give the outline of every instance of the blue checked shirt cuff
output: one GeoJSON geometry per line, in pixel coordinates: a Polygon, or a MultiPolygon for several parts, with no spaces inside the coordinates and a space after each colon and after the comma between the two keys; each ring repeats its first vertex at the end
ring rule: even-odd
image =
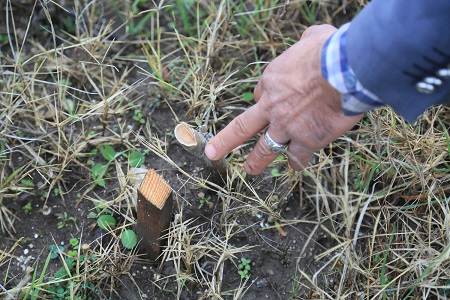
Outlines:
{"type": "Polygon", "coordinates": [[[384,104],[378,97],[363,87],[356,77],[349,64],[346,51],[346,37],[350,22],[344,25],[329,38],[325,44],[322,50],[321,64],[322,74],[335,89],[341,93],[342,106],[342,110],[345,115],[349,116],[361,114],[384,104]]]}

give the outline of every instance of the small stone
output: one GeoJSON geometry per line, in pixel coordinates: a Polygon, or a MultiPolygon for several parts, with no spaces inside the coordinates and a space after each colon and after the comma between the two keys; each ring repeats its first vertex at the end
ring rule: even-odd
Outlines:
{"type": "Polygon", "coordinates": [[[36,239],[40,236],[36,233],[34,235],[35,240],[36,239]]]}
{"type": "Polygon", "coordinates": [[[257,281],[257,286],[258,288],[262,288],[268,286],[268,283],[267,279],[263,278],[263,279],[257,281]]]}
{"type": "Polygon", "coordinates": [[[147,266],[143,266],[142,268],[143,270],[147,270],[147,266]]]}
{"type": "Polygon", "coordinates": [[[33,244],[29,244],[29,248],[31,249],[35,246],[33,244]]]}
{"type": "Polygon", "coordinates": [[[29,249],[24,249],[24,255],[27,255],[29,253],[29,249]]]}
{"type": "Polygon", "coordinates": [[[50,214],[52,210],[51,207],[50,207],[46,205],[44,205],[42,209],[42,214],[46,216],[50,214]]]}
{"type": "Polygon", "coordinates": [[[291,208],[290,207],[286,207],[285,210],[287,212],[291,211],[291,208]]]}
{"type": "Polygon", "coordinates": [[[269,276],[273,276],[275,274],[273,270],[269,269],[266,271],[269,276]]]}

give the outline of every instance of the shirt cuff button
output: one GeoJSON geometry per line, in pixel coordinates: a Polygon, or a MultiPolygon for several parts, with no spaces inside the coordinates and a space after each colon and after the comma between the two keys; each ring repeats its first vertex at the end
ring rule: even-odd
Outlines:
{"type": "Polygon", "coordinates": [[[442,78],[450,78],[450,66],[449,68],[445,68],[441,69],[436,72],[436,75],[442,78]]]}
{"type": "Polygon", "coordinates": [[[424,81],[420,81],[422,82],[418,82],[415,86],[417,91],[421,92],[422,93],[429,94],[434,93],[435,89],[435,87],[431,84],[424,81]]]}

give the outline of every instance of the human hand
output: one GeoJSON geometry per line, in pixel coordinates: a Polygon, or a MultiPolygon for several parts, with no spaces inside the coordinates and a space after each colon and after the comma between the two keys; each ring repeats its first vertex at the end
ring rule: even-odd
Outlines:
{"type": "MultiPolygon", "coordinates": [[[[341,109],[341,95],[328,82],[321,74],[321,51],[325,42],[336,30],[333,26],[327,25],[311,26],[304,32],[300,41],[295,44],[275,59],[267,66],[254,91],[255,104],[233,120],[209,142],[205,149],[206,156],[212,160],[218,160],[265,128],[273,140],[282,144],[288,144],[288,162],[293,169],[300,170],[305,166],[314,152],[321,149],[348,131],[361,119],[362,115],[354,116],[344,116],[341,109]]],[[[248,156],[244,166],[245,170],[248,174],[255,175],[260,173],[279,155],[269,149],[262,136],[248,156]]]]}

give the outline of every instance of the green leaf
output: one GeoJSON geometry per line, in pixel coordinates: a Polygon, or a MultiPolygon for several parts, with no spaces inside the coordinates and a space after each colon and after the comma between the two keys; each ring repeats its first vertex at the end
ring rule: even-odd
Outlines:
{"type": "Polygon", "coordinates": [[[247,265],[252,261],[250,259],[246,259],[243,257],[242,256],[241,261],[243,265],[247,265]]]}
{"type": "Polygon", "coordinates": [[[134,168],[138,168],[141,167],[145,160],[145,158],[143,154],[139,152],[133,152],[129,155],[129,159],[128,157],[130,167],[134,168]]]}
{"type": "Polygon", "coordinates": [[[90,212],[89,213],[87,217],[88,218],[97,218],[97,213],[92,211],[90,212]]]}
{"type": "Polygon", "coordinates": [[[97,164],[92,167],[92,176],[93,176],[95,180],[103,178],[104,175],[107,169],[107,165],[99,164],[97,164]]]}
{"type": "Polygon", "coordinates": [[[94,179],[94,182],[100,186],[105,187],[105,182],[103,179],[104,174],[105,174],[108,167],[108,165],[98,164],[97,164],[92,167],[92,175],[94,179]]]}
{"type": "Polygon", "coordinates": [[[108,145],[105,145],[100,148],[100,151],[102,155],[106,160],[111,161],[115,158],[116,154],[116,152],[112,146],[108,145]]]}
{"type": "Polygon", "coordinates": [[[108,228],[112,228],[116,226],[116,222],[115,218],[109,215],[101,215],[97,220],[98,225],[101,229],[106,230],[108,230],[108,228]]]}
{"type": "MultiPolygon", "coordinates": [[[[54,277],[58,279],[62,279],[68,275],[68,273],[66,269],[64,268],[62,268],[60,269],[54,273],[54,277]]],[[[64,292],[64,291],[65,290],[61,291],[64,292]]]]}
{"type": "Polygon", "coordinates": [[[49,245],[48,248],[49,249],[51,253],[50,258],[53,259],[59,256],[59,252],[63,252],[64,251],[64,247],[51,244],[53,245],[49,245]]]}
{"type": "Polygon", "coordinates": [[[281,161],[285,159],[285,156],[282,154],[281,154],[277,156],[276,161],[281,161]]]}
{"type": "Polygon", "coordinates": [[[71,257],[76,257],[78,253],[78,251],[74,250],[69,250],[67,253],[68,256],[71,257]]]}
{"type": "Polygon", "coordinates": [[[121,240],[122,244],[125,248],[130,249],[134,248],[137,244],[137,238],[136,233],[132,230],[124,230],[121,236],[121,240]]]}
{"type": "Polygon", "coordinates": [[[242,95],[243,100],[247,102],[251,102],[254,98],[254,96],[252,92],[244,92],[242,95]]]}
{"type": "Polygon", "coordinates": [[[71,238],[69,241],[69,242],[72,246],[74,248],[78,246],[79,244],[79,240],[76,238],[71,238]]]}
{"type": "Polygon", "coordinates": [[[30,188],[34,187],[34,184],[32,180],[24,179],[20,181],[22,182],[21,183],[26,187],[32,187],[30,188]]]}
{"type": "Polygon", "coordinates": [[[99,179],[95,180],[95,183],[100,186],[104,188],[106,188],[105,181],[102,179],[99,179]]]}
{"type": "Polygon", "coordinates": [[[279,170],[275,168],[271,170],[271,175],[274,177],[279,175],[279,170]]]}

